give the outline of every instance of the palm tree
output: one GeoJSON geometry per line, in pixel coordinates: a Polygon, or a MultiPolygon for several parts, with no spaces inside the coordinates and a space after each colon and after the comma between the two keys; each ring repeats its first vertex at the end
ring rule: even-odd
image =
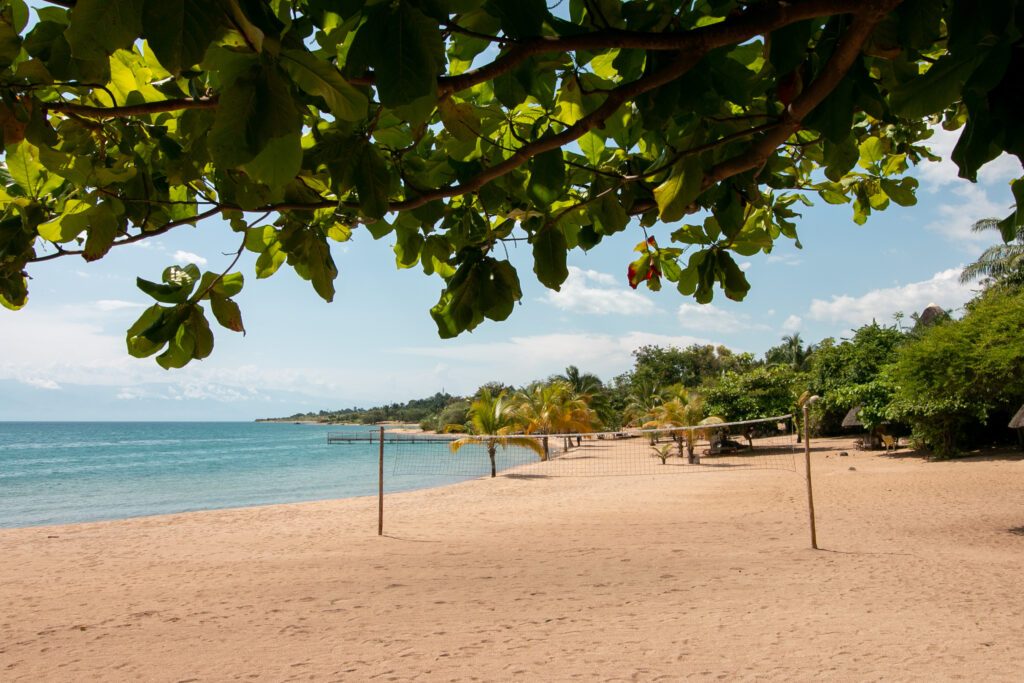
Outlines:
{"type": "Polygon", "coordinates": [[[495,396],[487,389],[483,389],[471,405],[469,411],[473,435],[453,441],[450,446],[452,452],[456,453],[467,444],[485,444],[490,462],[492,478],[496,476],[496,450],[499,445],[504,449],[514,446],[527,448],[538,454],[542,461],[546,459],[545,450],[535,438],[507,435],[515,426],[515,415],[511,405],[506,401],[504,390],[495,396]]]}
{"type": "Polygon", "coordinates": [[[598,421],[597,416],[590,408],[585,400],[574,395],[571,386],[566,382],[558,380],[545,384],[535,384],[517,394],[516,421],[527,434],[558,434],[591,432],[598,421]]]}
{"type": "Polygon", "coordinates": [[[787,361],[795,370],[799,370],[805,363],[807,355],[806,351],[799,333],[795,333],[792,335],[786,335],[782,337],[783,347],[785,351],[787,361]]]}
{"type": "MultiPolygon", "coordinates": [[[[703,402],[700,396],[696,394],[680,394],[675,397],[662,403],[654,408],[651,414],[652,419],[643,425],[646,428],[674,428],[692,426],[703,417],[703,402]]],[[[688,462],[694,465],[697,461],[694,451],[694,434],[692,429],[685,432],[678,429],[670,433],[677,445],[679,457],[683,457],[683,443],[685,435],[688,462]]]]}
{"type": "Polygon", "coordinates": [[[582,373],[576,365],[570,365],[566,369],[564,374],[555,376],[555,381],[563,381],[569,384],[572,389],[573,393],[580,397],[591,397],[600,392],[603,387],[603,383],[598,376],[592,373],[582,373]]]}
{"type": "MultiPolygon", "coordinates": [[[[1024,225],[1017,229],[1014,238],[1007,243],[994,245],[986,249],[975,262],[970,264],[963,269],[959,280],[964,284],[979,280],[989,284],[1024,284],[1024,225]]],[[[978,233],[990,230],[1000,231],[999,220],[990,218],[977,221],[972,228],[972,232],[978,233]]]]}
{"type": "Polygon", "coordinates": [[[639,380],[632,386],[623,415],[627,424],[632,425],[642,424],[652,419],[654,411],[663,401],[663,392],[655,381],[639,380]]]}
{"type": "Polygon", "coordinates": [[[610,422],[614,422],[616,417],[615,412],[610,403],[609,396],[601,379],[595,374],[581,372],[577,366],[571,365],[566,368],[565,374],[553,376],[552,381],[563,381],[569,385],[574,396],[584,400],[598,418],[593,426],[600,428],[610,422]]]}

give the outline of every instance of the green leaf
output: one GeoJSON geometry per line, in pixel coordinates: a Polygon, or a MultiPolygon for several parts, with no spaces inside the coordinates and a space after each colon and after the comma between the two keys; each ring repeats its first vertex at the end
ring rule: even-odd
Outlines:
{"type": "Polygon", "coordinates": [[[166,268],[162,276],[163,284],[156,283],[137,277],[137,285],[139,289],[161,303],[174,304],[182,304],[188,301],[196,282],[200,280],[200,274],[198,269],[195,265],[189,264],[183,268],[176,266],[166,268]]]}
{"type": "Polygon", "coordinates": [[[37,229],[39,234],[42,238],[55,243],[63,243],[72,241],[88,228],[88,222],[83,218],[92,207],[86,202],[75,199],[67,199],[64,209],[54,220],[39,225],[37,229]]]}
{"type": "Polygon", "coordinates": [[[236,295],[243,290],[244,282],[244,275],[240,272],[223,274],[211,291],[224,297],[231,297],[236,295]]]}
{"type": "Polygon", "coordinates": [[[240,77],[221,94],[207,143],[215,162],[220,165],[229,168],[243,165],[253,160],[267,145],[272,139],[293,134],[301,130],[302,119],[286,82],[275,68],[253,68],[245,75],[240,77]]]}
{"type": "Polygon", "coordinates": [[[916,179],[907,177],[897,181],[886,179],[880,180],[881,188],[896,204],[905,207],[916,205],[917,200],[914,192],[919,185],[916,179]]]}
{"type": "Polygon", "coordinates": [[[560,228],[546,223],[533,237],[532,241],[533,247],[534,269],[539,281],[548,288],[558,291],[568,275],[566,260],[567,254],[567,245],[565,237],[560,228]]]}
{"type": "Polygon", "coordinates": [[[859,162],[862,167],[866,169],[870,169],[872,165],[881,161],[885,156],[885,146],[881,139],[877,137],[869,137],[862,142],[859,146],[859,162]]]}
{"type": "Polygon", "coordinates": [[[19,310],[26,304],[28,295],[26,278],[20,272],[14,273],[7,270],[0,270],[0,305],[9,310],[19,310]]]}
{"type": "Polygon", "coordinates": [[[484,7],[490,14],[499,18],[501,22],[501,27],[505,34],[515,39],[540,35],[544,21],[548,14],[547,6],[545,0],[487,0],[484,7]]]}
{"type": "Polygon", "coordinates": [[[438,110],[444,127],[457,139],[468,142],[474,142],[480,134],[481,126],[472,106],[466,103],[454,101],[450,98],[444,98],[438,102],[438,110]]]}
{"type": "Polygon", "coordinates": [[[529,164],[530,176],[527,186],[527,195],[540,206],[547,207],[562,197],[565,191],[565,168],[561,149],[555,149],[540,154],[534,157],[529,164]]]}
{"type": "Polygon", "coordinates": [[[301,277],[311,282],[315,291],[327,302],[332,301],[335,293],[334,282],[338,272],[324,235],[317,230],[301,226],[290,226],[281,231],[281,242],[283,250],[288,254],[288,261],[301,277]]]}
{"type": "Polygon", "coordinates": [[[390,173],[387,163],[375,146],[367,144],[363,147],[358,171],[355,176],[355,188],[359,195],[360,208],[367,217],[379,219],[384,217],[388,210],[388,199],[390,191],[390,173]]]}
{"type": "Polygon", "coordinates": [[[77,59],[86,60],[104,59],[118,49],[128,49],[142,34],[142,14],[143,0],[78,0],[70,13],[70,24],[64,35],[71,49],[71,55],[77,59]]]}
{"type": "Polygon", "coordinates": [[[455,273],[449,281],[438,302],[431,310],[431,315],[438,327],[439,336],[446,339],[456,337],[461,331],[472,330],[484,317],[478,309],[477,298],[480,281],[478,266],[482,259],[477,256],[468,258],[461,263],[455,273]]]}
{"type": "Polygon", "coordinates": [[[191,313],[186,323],[186,325],[194,340],[192,359],[201,360],[209,356],[212,352],[214,345],[214,338],[209,326],[209,324],[200,306],[193,306],[191,313]]]}
{"type": "Polygon", "coordinates": [[[724,251],[719,251],[717,255],[718,264],[722,272],[722,284],[727,298],[737,301],[742,301],[745,297],[750,288],[744,272],[743,272],[729,253],[724,251]]]}
{"type": "Polygon", "coordinates": [[[94,261],[100,259],[109,251],[120,228],[118,219],[106,202],[90,209],[82,215],[83,220],[88,223],[87,234],[83,256],[86,261],[94,261]]]}
{"type": "Polygon", "coordinates": [[[834,189],[827,188],[819,189],[819,194],[827,203],[835,205],[849,203],[849,198],[841,192],[834,189]]]}
{"type": "Polygon", "coordinates": [[[589,131],[579,139],[580,148],[590,163],[596,166],[600,163],[602,155],[605,151],[606,147],[603,139],[593,131],[589,131]]]}
{"type": "Polygon", "coordinates": [[[507,319],[514,309],[514,304],[522,298],[522,293],[519,280],[516,271],[508,261],[494,262],[489,277],[485,278],[481,285],[481,307],[486,318],[496,321],[501,321],[507,319]]]}
{"type": "Polygon", "coordinates": [[[40,161],[40,149],[25,140],[13,145],[6,146],[5,159],[8,173],[26,196],[39,197],[56,188],[61,182],[60,178],[51,179],[40,161]]]}
{"type": "Polygon", "coordinates": [[[221,326],[227,329],[245,334],[245,329],[242,320],[240,310],[236,302],[229,298],[222,296],[216,295],[211,297],[210,301],[211,305],[211,310],[215,318],[221,326]]]}
{"type": "Polygon", "coordinates": [[[815,30],[820,24],[819,20],[810,19],[793,23],[772,32],[770,36],[770,45],[769,60],[774,67],[777,75],[784,76],[796,69],[804,60],[808,51],[808,45],[815,30]]]}
{"type": "Polygon", "coordinates": [[[281,51],[281,65],[302,90],[312,95],[321,97],[326,103],[329,110],[336,118],[346,121],[357,121],[366,117],[368,101],[365,95],[347,82],[333,65],[304,50],[286,49],[281,51]]]}
{"type": "Polygon", "coordinates": [[[1022,228],[1024,228],[1024,178],[1018,178],[1011,182],[1011,191],[1015,201],[1015,211],[998,223],[1002,238],[1005,243],[1009,243],[1016,238],[1022,228]]]}
{"type": "Polygon", "coordinates": [[[906,118],[920,118],[941,111],[959,98],[964,84],[984,58],[986,52],[978,52],[971,54],[961,55],[945,54],[924,74],[908,81],[894,90],[890,96],[890,105],[893,112],[906,118]]]}
{"type": "Polygon", "coordinates": [[[295,179],[301,169],[303,156],[301,144],[301,133],[297,131],[290,134],[270,139],[262,150],[252,160],[243,166],[246,173],[254,180],[274,189],[282,188],[295,179]]]}
{"type": "Polygon", "coordinates": [[[854,117],[855,75],[851,73],[847,75],[805,119],[805,127],[820,131],[827,140],[836,143],[840,143],[849,136],[854,117]]]}
{"type": "Polygon", "coordinates": [[[208,47],[224,30],[223,15],[218,3],[207,0],[150,0],[145,3],[142,11],[141,24],[142,33],[160,64],[173,75],[177,75],[184,69],[188,69],[202,61],[208,47]]]}
{"type": "Polygon", "coordinates": [[[409,2],[380,3],[366,12],[366,20],[359,28],[349,53],[349,59],[359,55],[375,72],[375,84],[381,105],[392,107],[410,103],[427,96],[436,97],[436,80],[444,65],[444,46],[437,21],[424,14],[409,2]]]}
{"type": "Polygon", "coordinates": [[[562,86],[556,99],[556,119],[567,126],[572,126],[584,117],[585,113],[582,104],[582,98],[577,79],[568,75],[562,82],[562,86]]]}
{"type": "Polygon", "coordinates": [[[895,10],[899,21],[899,35],[902,42],[912,49],[923,49],[929,47],[940,35],[945,3],[941,0],[903,0],[895,10]]]}
{"type": "Polygon", "coordinates": [[[22,0],[9,0],[0,9],[0,69],[6,69],[16,60],[21,50],[22,42],[20,35],[24,28],[28,18],[28,8],[22,0]]]}
{"type": "Polygon", "coordinates": [[[701,186],[703,179],[703,171],[699,159],[696,155],[692,155],[675,164],[668,179],[655,188],[654,195],[659,211],[659,215],[662,221],[671,222],[679,220],[688,213],[688,208],[700,194],[701,186]]]}
{"type": "Polygon", "coordinates": [[[173,339],[169,341],[167,349],[154,360],[164,369],[179,369],[185,366],[193,357],[196,345],[196,338],[187,324],[180,324],[173,339]]]}
{"type": "Polygon", "coordinates": [[[166,338],[162,340],[151,339],[145,336],[145,332],[157,329],[163,321],[168,309],[155,304],[143,312],[133,325],[127,330],[126,343],[129,354],[137,358],[147,357],[158,351],[166,342],[166,338]]]}
{"type": "Polygon", "coordinates": [[[400,269],[409,268],[415,266],[419,260],[425,241],[421,233],[417,230],[400,230],[396,232],[398,238],[394,247],[394,252],[396,256],[396,264],[400,269]]]}

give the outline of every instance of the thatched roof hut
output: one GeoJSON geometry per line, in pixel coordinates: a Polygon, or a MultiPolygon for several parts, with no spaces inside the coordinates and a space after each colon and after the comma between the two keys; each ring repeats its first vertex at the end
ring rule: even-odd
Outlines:
{"type": "Polygon", "coordinates": [[[922,327],[930,325],[936,322],[937,320],[948,317],[947,312],[936,304],[932,303],[927,306],[921,313],[918,318],[917,324],[922,327]]]}
{"type": "Polygon", "coordinates": [[[861,411],[864,406],[858,405],[850,409],[850,410],[842,421],[842,427],[846,428],[853,427],[862,427],[864,426],[859,417],[861,411]]]}
{"type": "Polygon", "coordinates": [[[1012,429],[1016,429],[1020,446],[1023,451],[1024,449],[1024,404],[1020,408],[1010,421],[1009,426],[1012,429]]]}
{"type": "Polygon", "coordinates": [[[1024,429],[1024,405],[1023,404],[1019,410],[1016,413],[1011,420],[1008,426],[1012,429],[1024,429]]]}

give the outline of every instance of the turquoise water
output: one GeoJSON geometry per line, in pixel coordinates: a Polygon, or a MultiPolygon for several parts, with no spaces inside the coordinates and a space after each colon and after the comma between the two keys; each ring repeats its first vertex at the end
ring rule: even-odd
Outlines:
{"type": "MultiPolygon", "coordinates": [[[[377,492],[378,444],[326,444],[327,432],[349,431],[365,435],[369,428],[262,423],[82,423],[0,422],[0,527],[43,525],[114,519],[176,512],[371,495],[377,492]]],[[[391,463],[386,463],[385,491],[399,491],[436,486],[467,478],[427,474],[391,477],[391,463]]]]}

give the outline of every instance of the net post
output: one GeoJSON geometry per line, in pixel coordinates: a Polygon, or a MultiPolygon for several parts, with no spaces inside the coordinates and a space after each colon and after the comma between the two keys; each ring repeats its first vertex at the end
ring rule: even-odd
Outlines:
{"type": "Polygon", "coordinates": [[[379,432],[379,446],[378,491],[378,536],[383,536],[383,520],[384,498],[384,427],[380,425],[379,432]]]}
{"type": "Polygon", "coordinates": [[[802,406],[804,447],[808,504],[810,526],[811,542],[812,549],[818,549],[816,537],[816,528],[812,484],[808,416],[809,408],[808,401],[802,406]]]}

